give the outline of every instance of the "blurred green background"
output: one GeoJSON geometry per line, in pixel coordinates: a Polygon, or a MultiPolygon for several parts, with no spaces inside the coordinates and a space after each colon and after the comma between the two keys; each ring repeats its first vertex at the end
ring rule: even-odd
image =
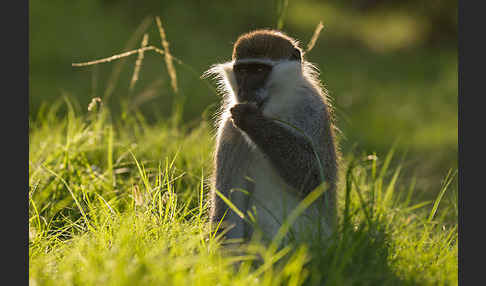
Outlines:
{"type": "Polygon", "coordinates": [[[421,0],[386,1],[382,0],[327,1],[306,0],[272,1],[253,0],[239,1],[160,1],[109,0],[53,1],[30,1],[30,66],[29,71],[30,93],[29,100],[30,120],[34,121],[39,111],[65,96],[77,98],[79,112],[86,112],[92,97],[102,97],[112,111],[115,119],[121,115],[121,102],[128,102],[140,110],[150,122],[170,117],[175,102],[184,102],[183,116],[184,122],[195,122],[210,118],[221,98],[207,85],[215,83],[201,80],[199,76],[214,63],[231,59],[232,44],[240,34],[256,28],[276,28],[279,17],[283,22],[283,31],[298,39],[305,48],[317,24],[322,20],[324,27],[315,46],[305,57],[321,69],[321,78],[333,100],[338,127],[342,130],[340,144],[343,154],[354,152],[369,154],[376,152],[378,157],[384,157],[394,143],[404,158],[404,176],[417,176],[418,196],[435,197],[448,170],[457,168],[457,1],[421,0]],[[137,84],[132,92],[128,89],[137,56],[89,67],[71,67],[72,63],[83,62],[106,57],[139,47],[145,31],[149,36],[149,45],[161,46],[154,16],[160,16],[173,54],[188,66],[176,65],[179,92],[175,95],[170,86],[170,80],[163,57],[153,52],[146,52],[137,84]]]}

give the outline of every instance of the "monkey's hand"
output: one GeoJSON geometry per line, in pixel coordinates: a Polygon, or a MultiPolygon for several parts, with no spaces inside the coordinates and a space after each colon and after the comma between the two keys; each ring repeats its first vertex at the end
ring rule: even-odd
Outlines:
{"type": "Polygon", "coordinates": [[[241,130],[246,131],[248,127],[250,127],[252,123],[256,123],[259,118],[263,117],[262,111],[258,107],[255,103],[240,103],[242,104],[237,104],[230,109],[233,124],[238,128],[243,129],[241,130]]]}

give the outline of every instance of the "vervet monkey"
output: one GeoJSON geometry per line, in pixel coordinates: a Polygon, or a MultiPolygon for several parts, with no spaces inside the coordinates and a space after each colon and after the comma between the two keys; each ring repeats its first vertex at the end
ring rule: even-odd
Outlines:
{"type": "Polygon", "coordinates": [[[241,218],[216,194],[217,190],[230,200],[246,216],[250,210],[256,218],[257,225],[268,238],[272,238],[277,232],[284,220],[303,198],[323,182],[316,153],[322,164],[322,170],[329,189],[297,219],[292,228],[294,234],[307,236],[306,227],[315,232],[319,228],[324,236],[330,234],[336,221],[336,202],[337,156],[333,121],[327,95],[320,84],[318,71],[315,66],[303,59],[302,51],[296,40],[279,31],[266,29],[253,31],[240,36],[233,46],[232,61],[212,66],[203,76],[216,76],[223,95],[222,107],[218,115],[214,168],[211,189],[211,205],[210,220],[217,225],[222,220],[222,229],[230,228],[225,237],[249,239],[254,229],[241,218]],[[318,219],[320,226],[310,224],[318,219]],[[302,133],[311,139],[312,143],[302,133]]]}

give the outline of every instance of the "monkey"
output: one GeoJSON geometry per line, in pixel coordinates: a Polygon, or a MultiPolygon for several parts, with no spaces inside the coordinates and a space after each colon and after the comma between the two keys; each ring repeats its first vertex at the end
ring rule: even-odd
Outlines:
{"type": "Polygon", "coordinates": [[[268,239],[273,238],[288,215],[311,191],[325,182],[327,189],[292,225],[293,236],[304,238],[309,234],[330,236],[337,221],[336,191],[339,154],[335,137],[336,128],[329,96],[320,81],[318,68],[305,59],[298,41],[279,30],[259,29],[240,35],[233,46],[232,61],[212,65],[202,76],[217,78],[218,89],[222,96],[221,108],[216,115],[216,138],[213,160],[214,168],[211,180],[209,221],[215,225],[222,222],[218,230],[225,231],[225,238],[248,240],[257,228],[268,239]],[[227,198],[241,213],[234,211],[215,191],[227,198]],[[254,217],[256,224],[252,225],[240,215],[254,217]],[[310,223],[317,220],[318,226],[310,223]]]}

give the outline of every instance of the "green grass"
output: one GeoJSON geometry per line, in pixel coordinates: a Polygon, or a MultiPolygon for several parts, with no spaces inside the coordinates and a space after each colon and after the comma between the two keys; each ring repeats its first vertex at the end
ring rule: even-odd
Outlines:
{"type": "Polygon", "coordinates": [[[313,1],[284,1],[178,4],[167,2],[113,5],[94,1],[78,4],[33,5],[30,9],[31,27],[29,149],[29,276],[31,285],[458,285],[457,178],[457,52],[453,42],[437,48],[422,46],[427,20],[419,13],[404,13],[400,9],[360,13],[334,3],[320,4],[313,1]],[[319,20],[324,22],[324,31],[306,58],[320,67],[322,79],[333,99],[344,157],[339,187],[339,228],[330,241],[291,242],[275,248],[256,240],[238,249],[225,248],[209,227],[207,201],[214,133],[210,118],[220,98],[198,76],[213,63],[230,59],[231,44],[238,34],[254,28],[283,26],[284,30],[306,44],[319,20]],[[129,86],[136,57],[90,68],[66,70],[72,63],[105,57],[139,46],[144,31],[149,34],[149,45],[160,46],[159,33],[153,20],[137,33],[136,28],[149,13],[162,18],[172,53],[187,64],[176,63],[178,93],[173,92],[164,56],[146,52],[138,83],[132,91],[129,86]],[[88,112],[89,101],[97,95],[104,98],[88,112]],[[60,25],[74,20],[76,26],[60,25]],[[110,101],[105,100],[109,89],[110,101]]]}
{"type": "Polygon", "coordinates": [[[344,158],[339,189],[340,223],[334,238],[327,244],[317,241],[297,244],[293,243],[274,249],[256,241],[234,252],[221,246],[221,239],[213,235],[207,223],[207,181],[210,173],[213,132],[211,125],[205,121],[182,125],[176,112],[167,120],[148,125],[137,110],[128,111],[121,120],[112,120],[109,108],[99,105],[88,113],[69,96],[48,107],[44,106],[35,118],[31,118],[29,132],[29,276],[31,285],[324,285],[444,285],[457,285],[458,270],[457,257],[457,196],[445,201],[445,194],[455,191],[455,171],[451,171],[435,189],[429,190],[437,198],[431,201],[414,202],[414,178],[401,176],[401,167],[391,167],[393,149],[383,158],[349,151],[344,158]],[[60,108],[68,108],[67,116],[57,115],[60,108]]]}

